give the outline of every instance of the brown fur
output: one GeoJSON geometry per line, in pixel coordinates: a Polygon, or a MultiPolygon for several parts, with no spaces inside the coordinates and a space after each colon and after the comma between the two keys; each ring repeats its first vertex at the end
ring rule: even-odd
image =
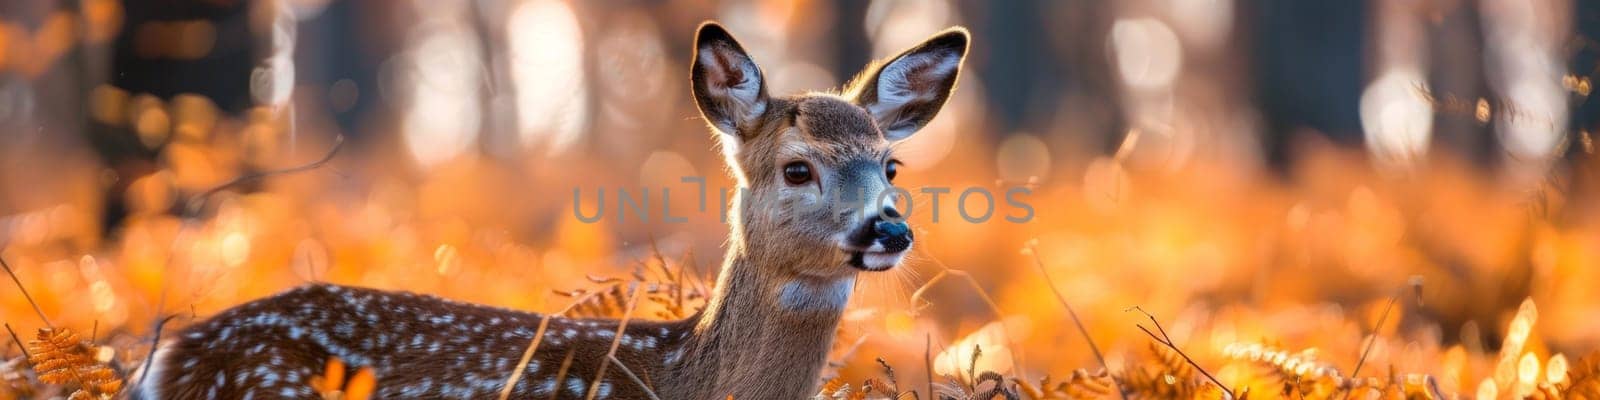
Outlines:
{"type": "MultiPolygon", "coordinates": [[[[968,41],[964,30],[951,30],[884,64],[874,66],[844,95],[817,93],[769,99],[759,69],[728,32],[709,22],[698,32],[691,81],[697,106],[721,139],[730,168],[745,195],[734,197],[733,227],[716,289],[704,311],[682,321],[630,321],[616,356],[662,399],[803,399],[812,394],[858,270],[845,265],[849,255],[838,247],[837,238],[870,223],[858,208],[840,208],[827,196],[855,188],[876,196],[889,186],[883,171],[893,140],[880,125],[916,130],[929,121],[948,98],[968,41]],[[881,72],[892,67],[903,77],[904,102],[885,107],[875,93],[881,72]],[[784,164],[805,161],[819,172],[815,185],[788,185],[780,175],[784,164]],[[792,209],[790,204],[818,200],[831,207],[792,209]]],[[[133,396],[164,398],[318,398],[306,383],[331,356],[354,366],[376,369],[379,398],[492,398],[497,396],[542,319],[541,315],[452,302],[427,296],[327,285],[312,285],[236,307],[184,331],[151,361],[154,372],[133,396]]],[[[513,391],[515,398],[581,399],[587,395],[615,337],[618,321],[553,318],[540,346],[513,391]]],[[[622,376],[619,368],[608,367],[595,398],[645,398],[645,390],[622,376]]]]}

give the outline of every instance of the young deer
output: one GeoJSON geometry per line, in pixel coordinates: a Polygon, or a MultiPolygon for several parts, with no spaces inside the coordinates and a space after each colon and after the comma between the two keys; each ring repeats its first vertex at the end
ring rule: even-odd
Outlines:
{"type": "MultiPolygon", "coordinates": [[[[713,128],[742,195],[735,198],[731,235],[715,292],[704,310],[682,321],[629,321],[614,356],[662,399],[802,399],[812,394],[858,271],[884,271],[897,265],[911,246],[912,235],[895,208],[890,183],[897,172],[890,145],[911,135],[933,119],[952,92],[969,42],[967,31],[954,27],[889,60],[870,67],[841,93],[812,93],[780,98],[769,97],[761,70],[728,32],[715,23],[704,23],[697,32],[691,74],[692,91],[699,110],[713,128]]],[[[374,368],[379,398],[493,398],[499,395],[539,326],[542,315],[460,303],[414,294],[317,284],[235,307],[185,330],[155,353],[134,397],[154,398],[317,398],[307,382],[333,356],[353,366],[374,368]]],[[[597,376],[615,337],[619,320],[551,318],[543,340],[511,393],[518,398],[646,398],[646,391],[612,365],[597,376]]]]}

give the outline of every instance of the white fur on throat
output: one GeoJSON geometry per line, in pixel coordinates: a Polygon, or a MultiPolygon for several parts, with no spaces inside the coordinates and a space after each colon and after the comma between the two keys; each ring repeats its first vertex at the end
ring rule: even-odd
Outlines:
{"type": "Polygon", "coordinates": [[[781,287],[778,298],[780,306],[790,311],[838,311],[844,308],[853,290],[855,281],[855,277],[844,277],[825,282],[817,282],[806,280],[796,280],[786,283],[781,287]]]}

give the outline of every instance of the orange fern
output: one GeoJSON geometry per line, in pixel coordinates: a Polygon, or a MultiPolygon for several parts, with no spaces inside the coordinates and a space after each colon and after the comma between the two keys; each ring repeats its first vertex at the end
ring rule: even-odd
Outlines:
{"type": "Polygon", "coordinates": [[[41,328],[36,340],[30,341],[28,346],[31,354],[30,361],[41,382],[66,386],[74,386],[78,388],[68,397],[73,400],[110,398],[121,389],[123,382],[116,372],[93,356],[94,346],[86,341],[82,341],[71,330],[63,328],[41,328]]]}

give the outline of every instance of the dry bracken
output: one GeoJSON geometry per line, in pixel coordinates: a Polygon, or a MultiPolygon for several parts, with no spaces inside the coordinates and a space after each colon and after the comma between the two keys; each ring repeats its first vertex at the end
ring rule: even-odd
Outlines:
{"type": "Polygon", "coordinates": [[[123,382],[116,371],[94,357],[94,346],[89,342],[80,340],[71,330],[63,328],[41,328],[36,339],[29,342],[31,361],[40,381],[51,384],[77,388],[69,395],[72,399],[110,398],[121,389],[123,382]]]}

